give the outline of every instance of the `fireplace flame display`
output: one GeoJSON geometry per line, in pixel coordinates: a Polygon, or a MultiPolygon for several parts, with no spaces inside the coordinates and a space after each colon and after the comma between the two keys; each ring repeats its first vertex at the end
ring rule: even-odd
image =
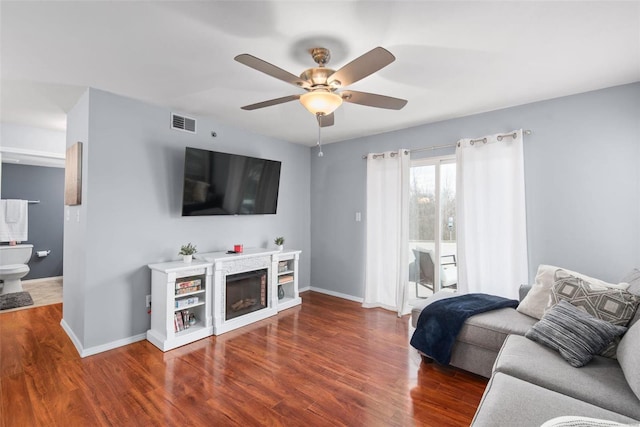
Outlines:
{"type": "Polygon", "coordinates": [[[267,307],[268,295],[267,291],[268,283],[267,279],[268,273],[268,269],[263,269],[236,274],[226,276],[226,308],[225,319],[229,320],[267,307]]]}
{"type": "Polygon", "coordinates": [[[234,311],[238,311],[256,305],[257,301],[255,298],[248,298],[246,299],[242,299],[231,305],[232,310],[234,311]]]}

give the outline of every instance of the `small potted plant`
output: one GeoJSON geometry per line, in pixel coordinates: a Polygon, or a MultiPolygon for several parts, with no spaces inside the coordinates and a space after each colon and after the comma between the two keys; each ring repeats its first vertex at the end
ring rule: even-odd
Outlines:
{"type": "Polygon", "coordinates": [[[192,261],[193,253],[194,255],[197,251],[197,250],[196,246],[191,244],[191,243],[186,244],[188,245],[182,245],[179,254],[183,256],[183,261],[186,263],[191,263],[192,261]]]}
{"type": "Polygon", "coordinates": [[[276,237],[274,241],[275,244],[281,252],[284,248],[284,241],[285,241],[284,237],[276,237]]]}

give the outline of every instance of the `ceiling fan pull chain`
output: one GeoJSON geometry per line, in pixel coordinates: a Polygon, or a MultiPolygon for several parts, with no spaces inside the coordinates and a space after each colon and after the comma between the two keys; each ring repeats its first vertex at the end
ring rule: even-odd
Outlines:
{"type": "Polygon", "coordinates": [[[321,143],[321,131],[322,127],[321,124],[322,114],[318,113],[317,115],[318,127],[318,136],[317,145],[319,149],[318,156],[319,157],[323,157],[323,155],[321,143]]]}

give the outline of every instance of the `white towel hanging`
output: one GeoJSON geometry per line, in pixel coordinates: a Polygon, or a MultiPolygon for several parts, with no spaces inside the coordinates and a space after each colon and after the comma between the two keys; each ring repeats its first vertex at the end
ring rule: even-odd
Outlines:
{"type": "Polygon", "coordinates": [[[22,200],[14,199],[7,199],[6,204],[5,219],[7,223],[17,223],[20,219],[22,215],[21,209],[23,205],[22,200]]]}
{"type": "Polygon", "coordinates": [[[0,200],[0,242],[20,241],[24,241],[28,240],[28,200],[23,200],[10,199],[6,200],[0,200]]]}

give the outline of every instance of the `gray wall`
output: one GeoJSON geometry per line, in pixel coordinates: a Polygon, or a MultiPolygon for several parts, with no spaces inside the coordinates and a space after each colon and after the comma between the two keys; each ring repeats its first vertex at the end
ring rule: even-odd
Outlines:
{"type": "MultiPolygon", "coordinates": [[[[85,334],[85,319],[92,314],[87,309],[85,301],[88,292],[86,284],[88,279],[86,265],[87,256],[86,231],[86,215],[89,198],[88,191],[90,184],[87,173],[88,147],[86,143],[89,139],[89,91],[86,91],[80,98],[72,110],[67,113],[67,124],[66,147],[70,146],[78,142],[85,142],[81,159],[83,159],[81,200],[83,204],[75,206],[65,206],[64,239],[64,253],[63,257],[64,267],[63,290],[63,326],[66,325],[72,332],[77,340],[76,345],[82,346],[85,334]]],[[[122,316],[122,307],[116,307],[115,312],[122,316]]]]}
{"type": "Polygon", "coordinates": [[[145,295],[150,293],[150,272],[146,264],[178,259],[180,245],[189,242],[197,245],[199,252],[229,250],[236,242],[248,247],[272,247],[274,236],[285,236],[287,248],[302,249],[300,265],[300,287],[308,286],[310,274],[310,204],[309,187],[310,171],[309,148],[250,133],[221,124],[212,119],[198,118],[198,135],[169,129],[170,109],[152,106],[91,88],[69,115],[67,146],[79,140],[84,142],[83,201],[81,207],[67,207],[73,227],[65,231],[65,276],[65,287],[72,280],[71,287],[81,289],[82,300],[64,293],[64,318],[84,348],[96,347],[144,333],[151,326],[145,306],[145,295]],[[277,215],[181,217],[181,204],[184,151],[186,146],[260,157],[282,161],[282,166],[278,210],[277,215]],[[217,139],[210,136],[211,130],[217,131],[217,139]],[[72,325],[67,319],[83,323],[72,325]]]}
{"type": "Polygon", "coordinates": [[[2,197],[6,199],[17,199],[40,200],[40,204],[29,204],[28,215],[29,243],[34,245],[34,252],[29,263],[30,271],[24,279],[32,279],[62,276],[63,268],[63,208],[64,186],[64,169],[58,168],[5,163],[2,169],[2,197]],[[41,250],[51,250],[50,256],[39,258],[34,253],[41,250]]]}
{"type": "MultiPolygon", "coordinates": [[[[525,137],[525,166],[529,267],[529,276],[532,280],[540,263],[559,265],[607,280],[617,281],[630,269],[640,265],[640,82],[597,91],[535,103],[333,144],[324,147],[324,157],[318,158],[314,149],[311,154],[311,248],[312,260],[311,283],[316,287],[360,298],[364,295],[366,161],[361,158],[363,154],[401,148],[412,149],[454,143],[462,137],[476,137],[521,128],[533,130],[533,135],[525,137]],[[363,222],[354,222],[357,211],[363,212],[363,222]]],[[[419,154],[434,156],[454,153],[453,148],[419,154]]]]}

